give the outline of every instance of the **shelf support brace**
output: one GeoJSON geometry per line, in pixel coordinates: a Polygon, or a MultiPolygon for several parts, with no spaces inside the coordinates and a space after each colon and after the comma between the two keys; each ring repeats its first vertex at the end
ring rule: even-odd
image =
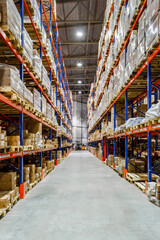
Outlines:
{"type": "MultiPolygon", "coordinates": [[[[152,153],[151,138],[151,133],[152,132],[148,131],[148,181],[151,182],[152,180],[152,153]]],[[[147,93],[148,109],[152,108],[151,107],[151,95],[152,91],[151,86],[151,65],[152,64],[148,63],[147,68],[147,93]]]]}

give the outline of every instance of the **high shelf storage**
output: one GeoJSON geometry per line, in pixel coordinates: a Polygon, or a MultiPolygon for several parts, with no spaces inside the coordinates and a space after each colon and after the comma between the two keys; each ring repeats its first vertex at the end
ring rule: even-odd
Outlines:
{"type": "Polygon", "coordinates": [[[94,83],[91,88],[90,95],[88,101],[88,142],[90,151],[116,170],[119,164],[123,165],[124,172],[120,172],[126,179],[127,173],[146,173],[145,178],[150,182],[160,175],[160,170],[160,82],[159,73],[160,65],[159,61],[160,57],[160,43],[159,39],[160,29],[159,23],[160,17],[159,13],[160,5],[160,1],[154,0],[149,1],[145,0],[138,1],[124,0],[117,0],[113,1],[106,1],[106,8],[104,24],[99,44],[98,66],[94,83]]]}
{"type": "MultiPolygon", "coordinates": [[[[1,146],[0,161],[19,173],[19,182],[21,199],[24,197],[24,189],[23,170],[24,158],[30,158],[37,166],[42,167],[42,159],[46,156],[50,161],[54,160],[55,165],[70,153],[72,146],[72,95],[68,83],[57,26],[55,10],[56,11],[55,1],[51,0],[44,1],[28,0],[12,1],[14,0],[0,1],[1,12],[0,35],[0,72],[1,76],[0,93],[0,117],[2,134],[6,138],[5,141],[12,141],[17,144],[9,146],[7,145],[1,146]],[[1,79],[5,76],[8,78],[14,75],[15,81],[9,86],[4,86],[1,79]],[[9,71],[11,76],[6,75],[9,71]],[[12,163],[15,159],[16,165],[12,163]]],[[[41,173],[42,179],[44,174],[42,169],[41,173]]]]}

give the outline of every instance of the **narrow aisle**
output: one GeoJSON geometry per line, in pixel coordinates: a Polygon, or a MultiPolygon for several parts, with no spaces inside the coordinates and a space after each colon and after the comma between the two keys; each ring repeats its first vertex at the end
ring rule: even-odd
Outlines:
{"type": "Polygon", "coordinates": [[[44,239],[49,240],[131,240],[146,240],[159,239],[160,233],[159,223],[160,209],[146,200],[144,195],[133,185],[121,178],[112,170],[88,152],[72,152],[59,166],[31,191],[27,195],[25,200],[21,200],[0,222],[0,239],[7,240],[40,240],[44,239]]]}

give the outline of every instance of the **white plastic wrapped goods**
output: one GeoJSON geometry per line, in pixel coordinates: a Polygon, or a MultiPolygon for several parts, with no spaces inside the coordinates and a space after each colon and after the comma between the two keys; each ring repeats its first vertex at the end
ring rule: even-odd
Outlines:
{"type": "Polygon", "coordinates": [[[46,108],[47,102],[46,98],[42,95],[42,115],[43,113],[46,117],[46,108]]]}
{"type": "Polygon", "coordinates": [[[33,103],[33,95],[31,91],[24,85],[24,92],[23,90],[24,94],[24,99],[25,99],[31,103],[32,105],[33,103]]]}
{"type": "Polygon", "coordinates": [[[34,70],[40,78],[41,80],[41,75],[42,65],[42,61],[38,55],[38,52],[35,50],[33,50],[33,66],[34,70]]]}
{"type": "Polygon", "coordinates": [[[152,105],[152,107],[146,112],[145,117],[145,121],[150,121],[148,120],[160,117],[160,101],[156,104],[152,105]]]}
{"type": "Polygon", "coordinates": [[[42,64],[42,82],[44,86],[45,86],[47,90],[49,95],[50,95],[50,93],[51,85],[50,80],[48,76],[48,73],[44,66],[42,64]]]}
{"type": "Polygon", "coordinates": [[[42,26],[42,42],[46,47],[47,43],[47,36],[44,26],[42,26]]]}
{"type": "Polygon", "coordinates": [[[21,18],[19,13],[13,1],[14,0],[1,0],[0,3],[0,10],[1,14],[0,25],[8,25],[9,28],[12,33],[21,45],[21,18]]]}
{"type": "Polygon", "coordinates": [[[125,124],[126,128],[134,126],[142,122],[144,118],[140,117],[136,117],[138,118],[130,118],[125,124]]]}
{"type": "Polygon", "coordinates": [[[160,0],[147,0],[147,5],[146,20],[146,27],[148,28],[152,22],[153,22],[157,15],[160,9],[160,0]]]}
{"type": "Polygon", "coordinates": [[[32,64],[33,56],[33,43],[28,33],[24,27],[23,37],[24,35],[24,42],[23,55],[28,59],[31,64],[32,64]]]}
{"type": "Polygon", "coordinates": [[[146,47],[147,51],[152,48],[152,47],[155,43],[159,41],[160,33],[160,12],[159,12],[155,20],[152,22],[147,30],[146,35],[146,47]]]}
{"type": "MultiPolygon", "coordinates": [[[[33,21],[40,30],[40,13],[38,5],[36,0],[32,0],[31,3],[34,10],[34,16],[32,16],[33,21]]],[[[29,16],[24,16],[24,23],[31,23],[29,16]]]]}
{"type": "Polygon", "coordinates": [[[52,112],[51,108],[52,108],[50,104],[48,103],[47,102],[46,109],[46,117],[51,120],[52,120],[52,112]]]}
{"type": "Polygon", "coordinates": [[[5,64],[0,64],[0,87],[10,87],[22,96],[23,96],[23,88],[24,84],[23,83],[20,79],[19,71],[16,67],[5,64]]]}
{"type": "Polygon", "coordinates": [[[33,94],[33,104],[34,108],[40,112],[41,112],[41,96],[39,91],[35,88],[29,88],[30,90],[33,94]]]}

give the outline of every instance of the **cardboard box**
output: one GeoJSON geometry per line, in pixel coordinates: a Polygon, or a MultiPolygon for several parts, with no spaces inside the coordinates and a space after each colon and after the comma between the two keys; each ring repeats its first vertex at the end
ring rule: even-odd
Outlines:
{"type": "Polygon", "coordinates": [[[0,192],[0,208],[7,208],[10,203],[10,195],[8,195],[10,194],[6,195],[2,192],[0,192]]]}
{"type": "Polygon", "coordinates": [[[8,136],[7,139],[7,144],[10,146],[19,146],[20,144],[20,136],[8,136]]]}
{"type": "Polygon", "coordinates": [[[0,172],[0,191],[8,191],[12,190],[16,188],[16,172],[0,172]]]}
{"type": "Polygon", "coordinates": [[[16,198],[19,194],[19,187],[16,187],[15,190],[15,196],[16,198]]]}

